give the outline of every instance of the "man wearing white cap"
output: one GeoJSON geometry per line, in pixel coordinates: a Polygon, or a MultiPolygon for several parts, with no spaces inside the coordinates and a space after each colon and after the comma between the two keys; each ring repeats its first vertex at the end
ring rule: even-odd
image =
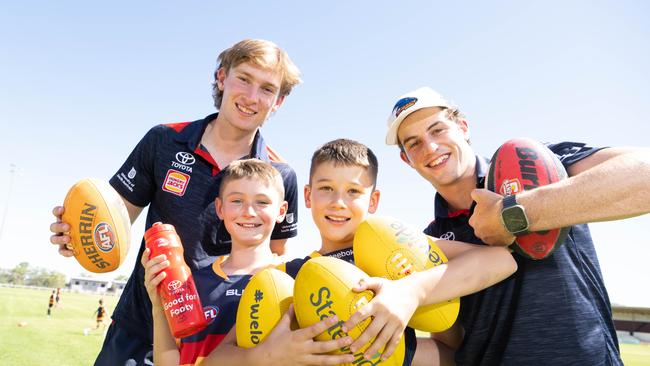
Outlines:
{"type": "MultiPolygon", "coordinates": [[[[465,331],[464,340],[455,353],[458,365],[621,365],[617,339],[611,316],[611,308],[593,244],[586,222],[614,220],[650,212],[650,191],[647,187],[650,176],[650,150],[638,148],[593,148],[580,143],[564,142],[548,146],[558,157],[569,173],[570,179],[538,189],[517,194],[515,203],[521,206],[521,219],[526,220],[532,232],[573,225],[565,242],[551,255],[544,260],[534,261],[515,255],[518,266],[517,272],[505,280],[485,290],[462,298],[459,320],[465,331]]],[[[504,197],[483,189],[488,160],[475,154],[469,142],[469,125],[463,114],[432,89],[423,87],[399,97],[388,119],[387,145],[399,145],[401,159],[414,169],[436,189],[435,206],[435,219],[424,231],[429,235],[485,245],[510,245],[516,237],[505,226],[501,218],[504,197]]]]}

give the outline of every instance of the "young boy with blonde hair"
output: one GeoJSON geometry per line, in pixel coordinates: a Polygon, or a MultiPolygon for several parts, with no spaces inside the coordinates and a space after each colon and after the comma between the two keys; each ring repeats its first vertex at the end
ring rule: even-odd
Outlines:
{"type": "MultiPolygon", "coordinates": [[[[241,294],[253,274],[267,267],[280,264],[279,258],[271,251],[270,242],[271,234],[275,225],[283,220],[287,210],[287,203],[284,199],[284,189],[281,174],[267,163],[254,159],[232,162],[225,170],[219,196],[216,200],[216,210],[232,238],[232,248],[229,255],[220,257],[210,266],[192,273],[205,311],[210,317],[207,328],[191,336],[182,338],[178,345],[173,337],[166,320],[156,286],[167,276],[163,270],[170,264],[163,254],[149,259],[150,250],[145,250],[141,259],[145,272],[145,285],[153,305],[152,311],[154,326],[154,359],[156,365],[208,365],[210,353],[233,327],[241,294]]],[[[322,322],[317,329],[326,330],[326,323],[322,322]]]]}

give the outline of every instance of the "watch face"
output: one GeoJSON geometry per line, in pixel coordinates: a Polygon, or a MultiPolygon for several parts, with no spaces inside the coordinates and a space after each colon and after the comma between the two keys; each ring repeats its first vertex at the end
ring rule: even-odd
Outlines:
{"type": "Polygon", "coordinates": [[[524,210],[519,206],[514,206],[504,209],[502,212],[502,217],[505,225],[509,232],[514,233],[526,230],[528,227],[528,222],[524,210]]]}

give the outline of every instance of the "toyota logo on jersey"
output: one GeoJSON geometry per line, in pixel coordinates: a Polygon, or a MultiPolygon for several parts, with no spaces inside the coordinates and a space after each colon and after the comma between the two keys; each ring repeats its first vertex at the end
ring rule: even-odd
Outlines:
{"type": "Polygon", "coordinates": [[[187,152],[177,152],[175,156],[176,160],[180,163],[186,165],[191,165],[195,163],[195,158],[191,153],[187,152]]]}

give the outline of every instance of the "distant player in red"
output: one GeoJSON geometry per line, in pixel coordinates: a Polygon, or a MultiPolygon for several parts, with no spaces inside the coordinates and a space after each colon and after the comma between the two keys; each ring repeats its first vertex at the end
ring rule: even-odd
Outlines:
{"type": "Polygon", "coordinates": [[[49,299],[49,303],[47,313],[48,316],[52,315],[51,314],[51,310],[54,305],[55,301],[55,290],[53,290],[51,295],[49,299]]]}

